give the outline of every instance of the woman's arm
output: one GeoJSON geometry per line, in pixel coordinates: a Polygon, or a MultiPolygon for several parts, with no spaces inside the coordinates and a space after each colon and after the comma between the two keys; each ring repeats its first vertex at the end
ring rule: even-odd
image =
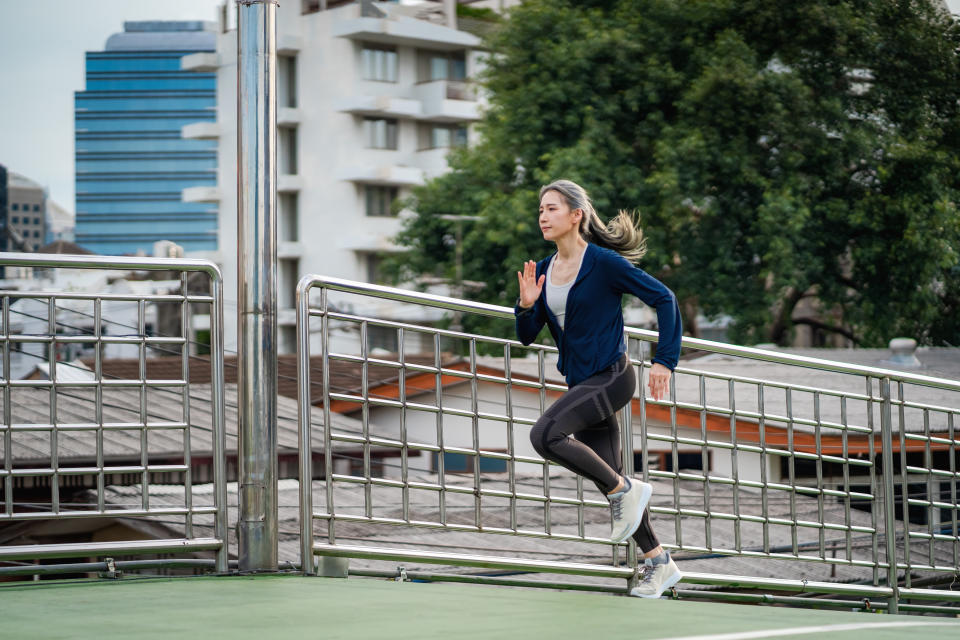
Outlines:
{"type": "Polygon", "coordinates": [[[649,306],[655,308],[657,314],[659,335],[656,354],[652,362],[661,364],[672,371],[678,363],[682,336],[682,322],[679,307],[675,296],[671,290],[658,280],[620,256],[614,256],[609,259],[610,280],[618,292],[632,294],[649,306]]]}

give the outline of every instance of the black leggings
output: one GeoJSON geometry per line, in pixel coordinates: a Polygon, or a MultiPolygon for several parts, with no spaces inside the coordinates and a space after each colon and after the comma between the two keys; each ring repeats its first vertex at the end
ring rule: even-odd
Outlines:
{"type": "MultiPolygon", "coordinates": [[[[531,441],[536,451],[544,458],[554,462],[594,482],[598,489],[605,494],[615,489],[621,477],[622,467],[620,432],[615,413],[629,402],[636,388],[636,376],[625,355],[615,364],[574,386],[545,411],[531,431],[531,441]]],[[[648,509],[644,511],[641,525],[633,537],[642,553],[646,553],[660,545],[650,524],[648,509]]]]}

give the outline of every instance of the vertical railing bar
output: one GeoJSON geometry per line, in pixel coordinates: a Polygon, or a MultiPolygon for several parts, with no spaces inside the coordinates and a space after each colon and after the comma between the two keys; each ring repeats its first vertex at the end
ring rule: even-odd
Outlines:
{"type": "Polygon", "coordinates": [[[933,472],[933,464],[931,448],[931,440],[929,416],[929,409],[923,408],[924,442],[924,466],[928,470],[926,483],[927,487],[926,495],[928,502],[927,509],[928,531],[929,536],[927,545],[928,549],[928,564],[932,566],[936,565],[934,550],[934,535],[936,531],[935,519],[939,525],[939,514],[933,503],[938,500],[939,496],[935,494],[935,478],[933,472]]]}
{"type": "Polygon", "coordinates": [[[669,385],[671,445],[671,454],[673,478],[672,479],[674,499],[674,503],[677,513],[674,519],[677,548],[682,549],[683,545],[682,518],[680,514],[681,503],[679,471],[678,440],[679,436],[677,419],[676,374],[671,371],[669,385]]]}
{"type": "Polygon", "coordinates": [[[897,565],[895,510],[892,438],[892,420],[890,390],[890,380],[887,376],[880,380],[880,392],[882,400],[881,421],[882,455],[882,468],[884,488],[884,531],[886,546],[887,566],[887,584],[894,591],[888,601],[888,611],[892,614],[898,613],[898,598],[899,588],[897,578],[897,565]]]}
{"type": "Polygon", "coordinates": [[[103,389],[102,356],[104,348],[102,342],[102,299],[98,297],[94,299],[94,332],[95,338],[94,373],[96,382],[95,391],[95,421],[97,425],[96,444],[96,452],[98,473],[97,478],[97,509],[101,512],[105,510],[105,477],[103,411],[103,389]]]}
{"type": "Polygon", "coordinates": [[[845,558],[848,562],[852,560],[852,528],[851,497],[849,459],[847,394],[841,397],[841,423],[843,426],[842,435],[842,456],[844,460],[843,466],[844,498],[845,538],[845,558]]]}
{"type": "Polygon", "coordinates": [[[224,356],[224,340],[223,329],[224,311],[222,274],[217,270],[207,271],[211,298],[209,305],[210,327],[210,360],[212,416],[213,425],[214,479],[215,505],[216,509],[215,534],[221,545],[216,554],[216,572],[223,574],[229,570],[229,549],[227,489],[224,356]]]}
{"type": "Polygon", "coordinates": [[[446,526],[446,482],[443,419],[442,378],[441,367],[442,367],[440,334],[436,331],[433,335],[434,343],[435,388],[436,418],[436,430],[438,451],[436,455],[438,482],[440,489],[438,493],[440,523],[446,526]]]}
{"type": "Polygon", "coordinates": [[[360,326],[361,374],[361,396],[362,400],[361,411],[363,446],[364,507],[364,513],[368,518],[373,516],[372,493],[371,462],[369,417],[369,389],[368,336],[368,321],[363,319],[360,326]]]}
{"type": "Polygon", "coordinates": [[[960,567],[960,532],[958,528],[957,472],[956,437],[954,425],[954,413],[947,414],[948,428],[948,436],[951,442],[950,448],[948,450],[949,464],[951,476],[950,483],[950,503],[955,506],[951,510],[952,516],[951,518],[953,542],[953,567],[960,567]]]}
{"type": "MultiPolygon", "coordinates": [[[[635,473],[634,456],[634,447],[632,417],[632,409],[633,393],[620,412],[622,449],[621,453],[622,459],[622,466],[625,476],[633,478],[635,473]]],[[[636,569],[638,561],[637,546],[634,536],[630,536],[627,540],[627,566],[635,571],[628,581],[628,588],[631,589],[636,586],[638,576],[636,569]]],[[[627,367],[633,367],[630,357],[630,336],[624,335],[626,347],[627,367]]],[[[582,478],[577,474],[578,485],[582,486],[582,478]]]]}
{"type": "Polygon", "coordinates": [[[730,414],[731,469],[732,483],[732,495],[733,513],[735,517],[734,524],[734,549],[738,552],[742,552],[742,539],[739,497],[739,482],[737,436],[736,406],[735,393],[735,381],[731,378],[728,382],[728,395],[730,414]]]}
{"type": "Polygon", "coordinates": [[[398,399],[400,403],[400,435],[401,447],[402,517],[404,521],[409,522],[410,518],[409,458],[409,453],[407,427],[406,367],[405,358],[405,332],[403,327],[399,327],[397,331],[398,343],[398,359],[400,366],[398,377],[398,399]]]}
{"type": "Polygon", "coordinates": [[[51,337],[50,347],[48,353],[49,360],[50,396],[49,414],[51,427],[50,436],[51,465],[52,475],[50,480],[51,498],[51,511],[59,514],[59,464],[58,447],[59,439],[57,407],[57,373],[56,314],[56,296],[50,296],[48,300],[48,330],[51,337]]]}
{"type": "Polygon", "coordinates": [[[898,420],[898,430],[901,486],[902,520],[904,549],[903,553],[904,567],[904,588],[911,588],[911,544],[909,510],[909,475],[907,469],[907,441],[905,437],[905,427],[906,429],[903,382],[897,382],[898,410],[897,414],[898,420]]]}
{"type": "Polygon", "coordinates": [[[313,551],[313,470],[310,362],[310,317],[309,300],[312,283],[304,280],[296,288],[296,320],[297,340],[296,349],[298,392],[298,424],[300,527],[301,550],[300,548],[301,572],[305,575],[315,574],[313,551]]]}
{"type": "MultiPolygon", "coordinates": [[[[542,480],[544,499],[543,507],[544,527],[544,531],[548,536],[551,532],[551,515],[550,492],[550,462],[544,459],[542,480]]],[[[545,412],[546,397],[545,388],[545,368],[544,353],[542,349],[538,351],[538,378],[540,386],[540,416],[545,412]]],[[[618,553],[615,548],[614,553],[618,553]]]]}
{"type": "MultiPolygon", "coordinates": [[[[822,448],[821,407],[821,394],[817,390],[814,394],[815,447],[816,460],[817,501],[818,517],[818,522],[824,524],[824,490],[822,460],[823,453],[822,448]]],[[[818,543],[821,559],[826,559],[825,542],[825,530],[822,525],[818,530],[818,543]]]]}
{"type": "Polygon", "coordinates": [[[762,533],[764,553],[770,554],[769,529],[769,521],[768,488],[766,444],[765,423],[764,385],[761,381],[757,386],[758,390],[758,410],[759,416],[758,431],[760,454],[761,510],[763,516],[762,533]]]}
{"type": "Polygon", "coordinates": [[[640,361],[638,368],[639,387],[640,425],[641,452],[642,470],[642,480],[649,483],[649,466],[647,432],[648,428],[646,406],[645,383],[646,357],[647,343],[641,340],[639,353],[640,361]]]}
{"type": "Polygon", "coordinates": [[[184,490],[186,515],[185,526],[185,535],[188,539],[193,537],[192,469],[190,406],[190,383],[189,350],[190,342],[188,288],[188,273],[184,271],[181,275],[181,290],[183,298],[181,304],[181,332],[184,339],[181,347],[182,369],[182,378],[186,384],[182,390],[183,423],[187,425],[183,430],[184,452],[184,490]]]}
{"type": "Polygon", "coordinates": [[[470,380],[471,424],[472,443],[473,449],[477,454],[473,456],[474,486],[474,522],[477,529],[482,529],[481,489],[482,489],[480,472],[481,464],[478,407],[478,391],[476,361],[476,338],[471,337],[469,341],[469,363],[471,376],[470,380]]]}
{"type": "Polygon", "coordinates": [[[324,447],[324,463],[326,507],[329,516],[327,520],[327,532],[329,544],[335,544],[336,540],[334,486],[334,471],[330,401],[329,316],[329,289],[325,286],[320,289],[321,303],[321,331],[323,403],[324,447]]]}
{"type": "MultiPolygon", "coordinates": [[[[518,527],[516,510],[517,506],[516,481],[516,452],[514,439],[515,433],[514,413],[512,399],[512,372],[511,349],[509,344],[504,344],[504,376],[507,381],[505,385],[505,405],[507,420],[506,426],[507,432],[507,452],[509,457],[507,469],[509,495],[509,528],[516,533],[518,527]]],[[[580,507],[582,514],[582,505],[580,507]]]]}
{"type": "Polygon", "coordinates": [[[137,301],[138,319],[138,354],[139,358],[140,424],[141,463],[143,467],[142,476],[142,509],[149,510],[149,474],[147,470],[149,462],[147,424],[148,420],[147,407],[146,339],[145,302],[142,298],[137,301]]]}
{"type": "Polygon", "coordinates": [[[13,497],[12,464],[13,457],[12,452],[12,412],[10,378],[10,303],[9,296],[3,296],[2,301],[3,326],[4,330],[3,351],[3,386],[4,440],[4,469],[6,473],[4,481],[4,491],[5,513],[12,514],[14,510],[13,497]]]}
{"type": "Polygon", "coordinates": [[[880,585],[880,565],[879,532],[877,513],[882,506],[878,501],[879,496],[877,483],[876,432],[875,426],[876,422],[874,415],[877,403],[874,394],[874,380],[868,376],[865,380],[865,393],[868,397],[866,418],[870,433],[867,440],[868,446],[871,503],[870,507],[871,527],[873,533],[871,534],[873,567],[872,584],[876,586],[880,585]]]}
{"type": "Polygon", "coordinates": [[[701,373],[698,377],[700,403],[699,413],[701,430],[701,439],[704,444],[701,447],[701,465],[705,479],[704,488],[703,509],[706,514],[705,523],[705,545],[707,549],[712,549],[712,526],[713,518],[711,510],[711,489],[709,455],[707,444],[708,438],[706,405],[707,403],[705,377],[701,373]]]}
{"type": "Polygon", "coordinates": [[[788,419],[787,430],[787,442],[789,455],[788,460],[788,474],[789,484],[791,488],[789,499],[790,508],[792,552],[794,556],[799,556],[798,539],[798,531],[796,501],[795,448],[795,425],[793,417],[792,398],[792,387],[787,387],[785,391],[786,410],[788,419]]]}

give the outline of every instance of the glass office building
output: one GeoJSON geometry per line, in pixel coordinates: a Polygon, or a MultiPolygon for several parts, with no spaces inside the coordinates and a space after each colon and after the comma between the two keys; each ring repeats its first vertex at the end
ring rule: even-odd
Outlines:
{"type": "Polygon", "coordinates": [[[214,52],[216,34],[208,30],[206,22],[125,22],[124,31],[109,37],[104,51],[86,53],[86,90],[75,93],[76,174],[76,242],[82,247],[105,255],[152,253],[154,241],[169,240],[189,251],[217,249],[217,214],[214,204],[181,201],[181,192],[188,187],[216,186],[216,140],[182,139],[181,130],[184,125],[216,119],[216,74],[181,70],[181,57],[195,52],[214,52]]]}

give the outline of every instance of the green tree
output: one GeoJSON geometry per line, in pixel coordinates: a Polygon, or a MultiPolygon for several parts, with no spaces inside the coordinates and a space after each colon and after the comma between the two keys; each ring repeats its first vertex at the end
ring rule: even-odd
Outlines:
{"type": "MultiPolygon", "coordinates": [[[[488,283],[470,297],[511,307],[517,292],[515,273],[525,259],[543,257],[551,248],[541,240],[536,221],[538,187],[560,176],[578,181],[590,191],[602,216],[622,208],[640,211],[650,250],[641,266],[667,283],[679,296],[688,329],[697,313],[732,316],[735,341],[789,343],[797,323],[844,335],[861,345],[878,345],[897,335],[909,335],[927,343],[960,343],[960,216],[956,207],[960,164],[960,28],[929,1],[807,0],[784,4],[755,0],[527,0],[488,38],[492,56],[483,78],[491,104],[479,128],[483,142],[451,156],[452,171],[415,190],[410,205],[418,214],[408,220],[397,240],[410,250],[393,258],[393,272],[400,280],[430,275],[453,279],[455,270],[451,223],[437,214],[480,215],[482,220],[463,223],[463,278],[488,283]],[[811,317],[799,317],[798,304],[809,297],[820,311],[811,317]]],[[[469,328],[507,333],[504,324],[475,319],[469,328]]]]}

